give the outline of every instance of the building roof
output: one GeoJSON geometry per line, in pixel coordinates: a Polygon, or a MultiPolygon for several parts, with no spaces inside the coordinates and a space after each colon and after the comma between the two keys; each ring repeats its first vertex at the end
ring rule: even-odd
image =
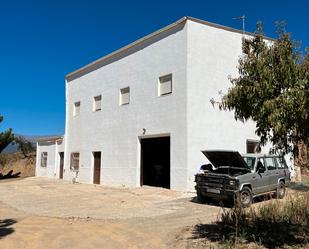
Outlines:
{"type": "Polygon", "coordinates": [[[37,142],[39,143],[42,142],[54,142],[60,140],[64,139],[63,138],[63,136],[48,136],[50,137],[46,137],[38,138],[37,142]]]}
{"type": "MultiPolygon", "coordinates": [[[[97,66],[99,64],[110,59],[116,55],[142,43],[162,33],[175,28],[180,25],[184,25],[188,20],[198,23],[206,25],[212,27],[228,31],[252,36],[256,35],[254,33],[240,30],[210,22],[188,16],[185,16],[175,22],[156,31],[133,42],[117,50],[98,59],[72,72],[66,75],[65,78],[68,82],[73,80],[85,74],[94,70],[97,66]]],[[[265,39],[270,40],[274,40],[273,38],[265,37],[265,39]]]]}

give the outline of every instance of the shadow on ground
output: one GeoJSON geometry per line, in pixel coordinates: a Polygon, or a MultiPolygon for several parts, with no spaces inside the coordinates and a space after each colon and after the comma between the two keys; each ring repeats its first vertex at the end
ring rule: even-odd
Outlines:
{"type": "Polygon", "coordinates": [[[4,174],[0,173],[0,180],[3,179],[17,178],[20,177],[21,172],[18,172],[13,174],[13,170],[10,170],[7,174],[3,175],[4,174]]]}
{"type": "MultiPolygon", "coordinates": [[[[220,207],[225,208],[231,208],[234,206],[233,201],[224,201],[212,199],[208,202],[206,204],[204,203],[199,202],[196,196],[195,195],[190,201],[197,204],[202,205],[208,205],[220,207]]],[[[259,196],[254,198],[253,200],[253,204],[258,203],[269,200],[273,199],[273,197],[271,195],[267,194],[265,195],[259,196]]]]}
{"type": "Polygon", "coordinates": [[[13,219],[6,219],[4,220],[0,220],[0,239],[1,239],[6,236],[13,233],[16,230],[10,226],[14,225],[13,224],[17,223],[17,221],[13,219]]]}
{"type": "Polygon", "coordinates": [[[309,191],[309,184],[307,184],[299,182],[291,182],[290,186],[288,187],[291,189],[304,192],[309,191]]]}
{"type": "Polygon", "coordinates": [[[221,207],[225,208],[229,208],[233,206],[232,203],[232,202],[227,201],[223,201],[212,199],[208,202],[206,203],[202,203],[198,201],[197,197],[194,197],[189,201],[200,205],[207,205],[221,207]]]}

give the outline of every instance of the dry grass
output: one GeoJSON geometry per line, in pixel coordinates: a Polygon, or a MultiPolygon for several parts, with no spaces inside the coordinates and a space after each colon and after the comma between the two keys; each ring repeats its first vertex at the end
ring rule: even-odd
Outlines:
{"type": "Polygon", "coordinates": [[[194,232],[194,238],[206,238],[207,241],[216,243],[218,248],[248,248],[249,246],[252,248],[309,248],[309,192],[304,193],[297,193],[292,196],[286,198],[286,200],[273,200],[263,206],[248,209],[244,209],[239,207],[235,207],[231,209],[225,209],[218,221],[213,224],[205,225],[196,225],[194,232]]]}
{"type": "Polygon", "coordinates": [[[36,161],[35,154],[33,154],[29,155],[26,159],[21,153],[16,152],[18,153],[2,154],[0,156],[0,173],[4,175],[8,174],[11,170],[14,173],[12,174],[20,172],[20,177],[25,177],[34,176],[35,174],[35,159],[36,161]]]}

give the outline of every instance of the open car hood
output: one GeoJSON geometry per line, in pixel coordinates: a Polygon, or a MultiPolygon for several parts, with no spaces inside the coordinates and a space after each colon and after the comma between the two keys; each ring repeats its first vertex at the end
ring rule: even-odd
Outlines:
{"type": "Polygon", "coordinates": [[[240,152],[234,151],[221,151],[207,150],[202,151],[202,152],[207,158],[214,167],[219,168],[217,167],[228,166],[238,168],[243,168],[249,170],[250,170],[247,164],[239,153],[240,152]]]}

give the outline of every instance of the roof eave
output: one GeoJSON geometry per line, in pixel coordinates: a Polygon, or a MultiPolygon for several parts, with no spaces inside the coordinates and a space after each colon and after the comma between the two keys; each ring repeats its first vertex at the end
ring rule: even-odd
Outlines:
{"type": "MultiPolygon", "coordinates": [[[[160,29],[133,42],[119,49],[88,64],[66,75],[65,78],[66,82],[68,82],[74,80],[74,79],[79,77],[78,74],[83,75],[83,73],[90,69],[92,67],[96,66],[97,64],[109,59],[116,55],[129,49],[164,32],[165,32],[174,28],[181,24],[185,23],[188,20],[206,25],[212,27],[225,30],[227,31],[253,36],[257,34],[250,32],[244,32],[241,30],[236,29],[206,21],[196,18],[188,16],[185,16],[173,23],[160,29]]],[[[275,39],[264,36],[265,39],[268,40],[275,41],[275,39]]]]}
{"type": "Polygon", "coordinates": [[[189,18],[185,16],[186,17],[183,17],[177,21],[154,32],[139,39],[117,50],[90,63],[66,75],[65,78],[68,81],[77,74],[81,73],[91,67],[96,65],[97,64],[114,56],[115,55],[125,51],[126,50],[143,42],[153,37],[171,29],[185,22],[189,18]]]}

